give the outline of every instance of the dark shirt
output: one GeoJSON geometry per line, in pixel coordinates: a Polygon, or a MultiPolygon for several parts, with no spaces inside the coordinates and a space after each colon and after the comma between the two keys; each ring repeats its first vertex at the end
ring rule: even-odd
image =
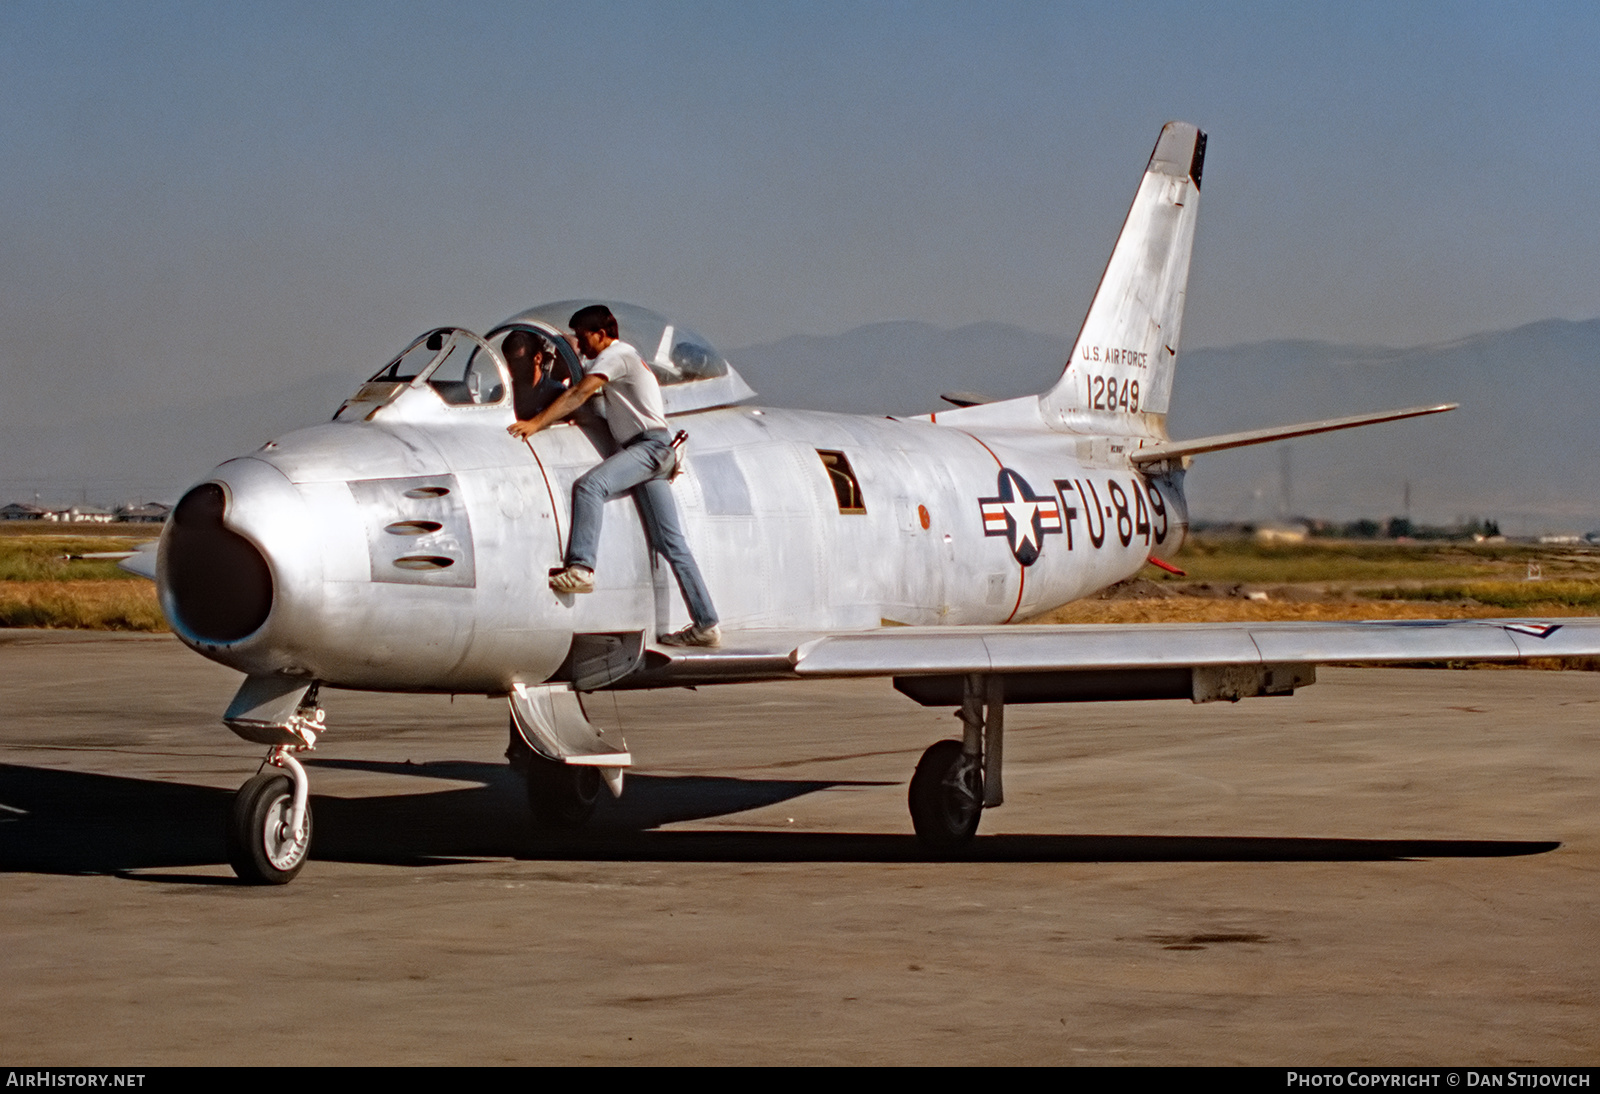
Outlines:
{"type": "Polygon", "coordinates": [[[538,384],[530,386],[522,383],[512,383],[513,400],[516,417],[519,421],[527,421],[532,419],[554,402],[566,389],[566,385],[547,375],[538,384]]]}

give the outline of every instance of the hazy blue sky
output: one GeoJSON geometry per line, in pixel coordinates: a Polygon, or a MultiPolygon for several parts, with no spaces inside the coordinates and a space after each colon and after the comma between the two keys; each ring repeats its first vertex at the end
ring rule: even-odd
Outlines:
{"type": "Polygon", "coordinates": [[[0,287],[1,425],[146,407],[165,399],[275,386],[342,367],[357,376],[431,324],[485,326],[534,302],[590,294],[635,300],[676,315],[726,348],[891,319],[1007,322],[1058,335],[1074,332],[1161,123],[1192,119],[1212,135],[1185,338],[1190,347],[1292,337],[1413,345],[1544,318],[1598,316],[1600,9],[1588,4],[789,4],[9,3],[0,7],[0,189],[5,215],[0,287]]]}

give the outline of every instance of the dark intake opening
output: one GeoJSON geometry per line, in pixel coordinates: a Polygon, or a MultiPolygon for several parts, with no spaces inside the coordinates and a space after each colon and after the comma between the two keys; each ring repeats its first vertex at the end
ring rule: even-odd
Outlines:
{"type": "Polygon", "coordinates": [[[193,488],[183,497],[172,514],[173,525],[168,536],[164,569],[178,624],[196,638],[216,642],[233,642],[254,632],[266,621],[273,602],[273,583],[267,562],[249,541],[222,526],[226,499],[222,487],[211,482],[193,488]]]}

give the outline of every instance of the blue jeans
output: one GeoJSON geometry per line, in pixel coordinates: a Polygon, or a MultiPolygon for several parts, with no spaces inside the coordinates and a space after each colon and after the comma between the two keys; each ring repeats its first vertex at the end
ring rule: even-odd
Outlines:
{"type": "Polygon", "coordinates": [[[664,431],[652,430],[643,434],[579,478],[574,484],[572,498],[572,526],[565,564],[594,570],[606,501],[632,491],[639,504],[649,542],[669,563],[695,626],[708,627],[719,621],[710,597],[681,527],[678,511],[668,478],[676,457],[664,431]]]}

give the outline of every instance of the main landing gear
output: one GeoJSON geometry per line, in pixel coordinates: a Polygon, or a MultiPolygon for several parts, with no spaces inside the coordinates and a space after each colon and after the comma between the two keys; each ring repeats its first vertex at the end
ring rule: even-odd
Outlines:
{"type": "Polygon", "coordinates": [[[511,766],[523,776],[529,804],[536,824],[543,829],[570,831],[582,828],[594,811],[602,785],[600,769],[594,766],[570,764],[547,759],[528,747],[518,730],[514,714],[510,721],[510,742],[506,754],[511,766]]]}
{"type": "Polygon", "coordinates": [[[523,776],[534,821],[539,828],[547,830],[574,830],[582,827],[593,812],[603,784],[616,796],[621,796],[625,768],[632,764],[625,745],[612,745],[589,723],[578,694],[570,685],[516,685],[510,691],[510,740],[506,756],[523,776]]]}
{"type": "Polygon", "coordinates": [[[949,851],[969,841],[975,834],[984,808],[1003,804],[1001,768],[1003,745],[1004,678],[970,673],[963,678],[962,699],[959,715],[963,724],[963,739],[937,741],[923,753],[909,786],[908,800],[913,826],[920,841],[931,850],[949,851]]]}

